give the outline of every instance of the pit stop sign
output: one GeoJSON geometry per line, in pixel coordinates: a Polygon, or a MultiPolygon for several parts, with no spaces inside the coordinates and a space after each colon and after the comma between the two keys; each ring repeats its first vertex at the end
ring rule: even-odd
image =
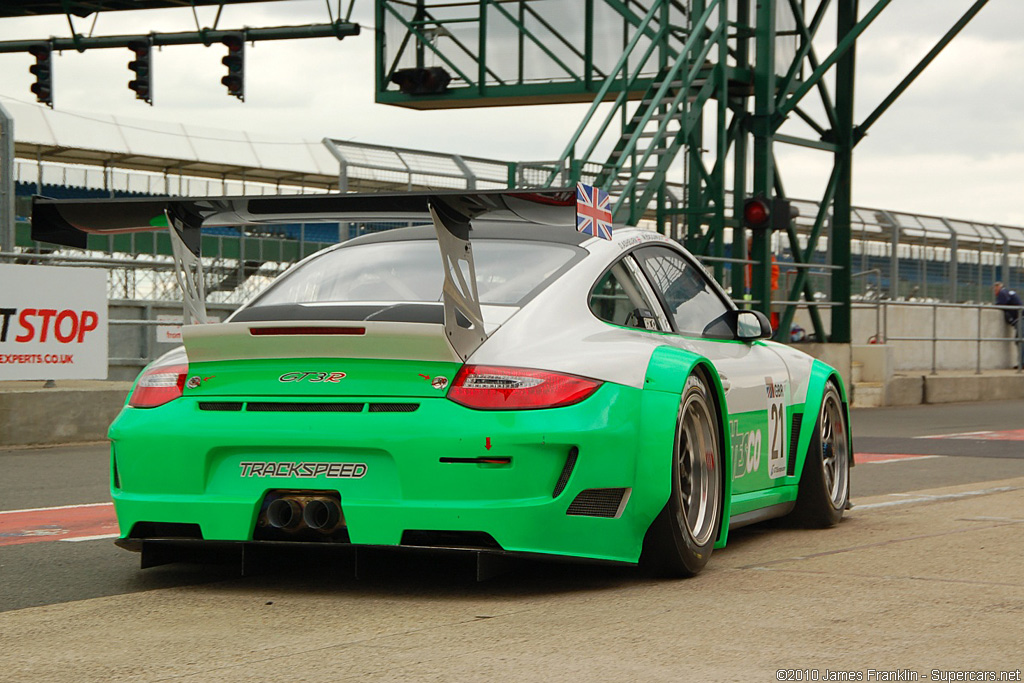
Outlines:
{"type": "Polygon", "coordinates": [[[106,272],[98,269],[0,264],[0,380],[103,379],[107,378],[108,346],[106,272]]]}

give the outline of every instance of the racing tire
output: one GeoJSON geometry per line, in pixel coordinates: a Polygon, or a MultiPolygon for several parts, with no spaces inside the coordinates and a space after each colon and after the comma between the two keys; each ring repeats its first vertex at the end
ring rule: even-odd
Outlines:
{"type": "Polygon", "coordinates": [[[829,528],[840,522],[849,500],[849,474],[850,456],[849,431],[842,402],[838,391],[833,383],[829,382],[824,392],[818,417],[799,483],[798,496],[792,515],[795,522],[802,526],[813,528],[829,528]]]}
{"type": "Polygon", "coordinates": [[[718,414],[704,379],[696,373],[688,378],[681,398],[675,433],[671,477],[671,493],[668,501],[645,535],[640,565],[655,575],[676,578],[696,575],[707,563],[718,536],[723,510],[723,468],[718,414]]]}

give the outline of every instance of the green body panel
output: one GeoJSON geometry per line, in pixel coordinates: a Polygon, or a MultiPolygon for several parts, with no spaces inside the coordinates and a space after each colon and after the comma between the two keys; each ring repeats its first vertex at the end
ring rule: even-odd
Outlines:
{"type": "MultiPolygon", "coordinates": [[[[505,550],[628,562],[638,562],[646,530],[667,503],[671,490],[672,455],[681,393],[687,377],[699,367],[705,372],[721,415],[720,433],[725,465],[723,521],[715,547],[725,546],[731,517],[796,498],[799,478],[815,423],[809,416],[800,429],[795,474],[773,480],[748,479],[739,472],[738,435],[764,418],[763,411],[729,415],[719,375],[705,357],[673,346],[662,346],[653,352],[642,389],[606,383],[584,402],[563,408],[519,411],[477,411],[451,402],[428,379],[441,375],[453,379],[460,365],[447,362],[316,359],[222,361],[190,364],[189,375],[204,380],[178,399],[152,410],[126,406],[111,427],[113,497],[123,537],[139,522],[198,523],[205,540],[251,541],[265,495],[275,489],[339,492],[351,543],[369,545],[399,545],[406,530],[473,531],[489,533],[505,550]],[[269,399],[281,403],[313,401],[347,403],[416,402],[415,412],[285,412],[218,411],[201,409],[200,404],[261,402],[269,399]],[[566,515],[569,505],[582,490],[627,487],[631,494],[619,518],[566,515]],[[366,465],[361,478],[296,477],[279,472],[261,477],[242,463],[346,463],[366,465]],[[344,371],[340,382],[279,381],[285,373],[329,373],[344,371]],[[440,462],[440,458],[511,457],[511,464],[440,462]],[[563,491],[552,495],[574,447],[579,456],[563,491]]],[[[806,413],[816,417],[826,381],[835,376],[831,367],[815,361],[807,392],[806,413]]],[[[786,424],[805,406],[794,405],[786,424]]]]}
{"type": "MultiPolygon", "coordinates": [[[[667,503],[671,490],[671,471],[676,425],[682,392],[687,378],[699,365],[711,382],[712,398],[716,401],[723,423],[719,425],[722,453],[731,452],[730,436],[724,426],[729,418],[721,382],[717,372],[707,360],[696,354],[674,347],[664,346],[654,350],[645,379],[645,393],[659,393],[670,405],[661,407],[657,414],[661,422],[670,432],[667,443],[662,442],[659,449],[650,451],[654,453],[663,453],[664,457],[658,459],[650,466],[655,470],[652,474],[661,484],[658,512],[667,503]]],[[[732,515],[733,481],[728,468],[723,483],[723,522],[714,548],[720,548],[726,546],[728,534],[728,521],[732,515]]],[[[653,419],[653,411],[647,414],[653,419]]]]}
{"type": "MultiPolygon", "coordinates": [[[[637,562],[646,530],[668,496],[658,499],[665,479],[640,457],[646,448],[671,448],[672,424],[647,431],[635,416],[678,402],[677,398],[606,383],[588,400],[570,407],[529,411],[474,411],[442,398],[420,398],[418,411],[407,413],[269,413],[202,411],[196,398],[184,397],[155,409],[125,408],[110,429],[118,484],[112,492],[123,537],[140,521],[196,523],[207,540],[250,540],[264,496],[271,489],[338,490],[352,543],[397,546],[404,530],[482,531],[491,534],[505,550],[637,562]],[[333,462],[366,464],[366,475],[358,479],[298,479],[294,477],[243,477],[243,462],[333,462]],[[585,488],[632,488],[630,500],[618,519],[565,515],[570,502],[585,488]],[[511,465],[440,463],[439,457],[474,458],[486,456],[512,457],[511,465]],[[564,492],[553,498],[555,486],[573,446],[580,454],[564,492]]],[[[345,402],[374,397],[345,396],[345,402]]]]}
{"type": "Polygon", "coordinates": [[[227,397],[303,397],[340,398],[352,396],[369,397],[414,397],[435,398],[445,396],[445,390],[434,388],[431,383],[433,378],[443,375],[450,383],[462,364],[449,362],[366,359],[314,359],[296,358],[287,360],[263,359],[202,362],[189,363],[189,375],[202,377],[203,383],[197,388],[185,388],[184,395],[188,398],[227,397]],[[329,379],[334,374],[335,382],[329,379]]]}
{"type": "Polygon", "coordinates": [[[732,501],[732,515],[736,516],[776,504],[792,502],[796,499],[797,491],[797,486],[779,485],[769,489],[745,493],[735,494],[732,501]]]}

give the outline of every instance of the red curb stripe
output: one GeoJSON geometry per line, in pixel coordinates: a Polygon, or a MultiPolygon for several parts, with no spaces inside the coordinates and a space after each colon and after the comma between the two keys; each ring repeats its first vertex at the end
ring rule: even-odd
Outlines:
{"type": "Polygon", "coordinates": [[[53,541],[118,533],[118,527],[112,503],[0,512],[0,546],[53,541]]]}
{"type": "Polygon", "coordinates": [[[909,460],[929,458],[942,457],[941,456],[926,454],[900,454],[878,453],[855,453],[854,458],[856,464],[861,464],[878,463],[902,460],[909,460]]]}

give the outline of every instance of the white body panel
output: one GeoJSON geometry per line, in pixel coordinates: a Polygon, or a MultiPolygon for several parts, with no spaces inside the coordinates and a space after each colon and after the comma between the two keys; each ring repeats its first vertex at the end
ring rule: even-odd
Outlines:
{"type": "Polygon", "coordinates": [[[766,410],[766,377],[786,383],[786,404],[802,403],[805,397],[812,359],[805,354],[773,342],[729,343],[616,327],[598,319],[589,308],[588,296],[597,280],[623,253],[641,244],[658,243],[679,251],[678,244],[659,234],[633,229],[616,230],[614,241],[592,239],[582,245],[592,254],[551,285],[519,312],[506,321],[469,359],[470,363],[531,367],[580,375],[642,389],[652,354],[661,346],[673,346],[706,357],[723,377],[729,413],[766,410]]]}

